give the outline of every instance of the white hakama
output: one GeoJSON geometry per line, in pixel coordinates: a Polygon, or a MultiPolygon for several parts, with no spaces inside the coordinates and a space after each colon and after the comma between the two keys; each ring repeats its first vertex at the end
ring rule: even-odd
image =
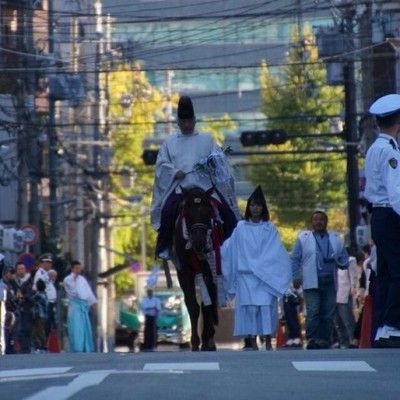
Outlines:
{"type": "Polygon", "coordinates": [[[289,287],[292,280],[290,258],[280,239],[277,229],[272,223],[263,221],[259,223],[255,223],[248,221],[240,221],[231,236],[223,245],[221,250],[222,260],[222,268],[224,287],[230,297],[235,296],[235,311],[234,336],[261,335],[274,335],[278,324],[277,303],[278,298],[284,295],[289,287]]]}
{"type": "Polygon", "coordinates": [[[94,304],[98,302],[91,288],[86,279],[82,276],[71,273],[64,280],[64,287],[69,300],[67,324],[69,347],[69,352],[91,352],[95,351],[94,345],[92,328],[89,313],[89,308],[94,304]]]}

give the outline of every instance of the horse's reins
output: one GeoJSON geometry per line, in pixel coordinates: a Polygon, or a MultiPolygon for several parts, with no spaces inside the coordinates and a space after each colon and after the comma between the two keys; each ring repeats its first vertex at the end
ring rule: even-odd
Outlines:
{"type": "MultiPolygon", "coordinates": [[[[195,223],[190,227],[189,232],[190,241],[193,233],[197,231],[202,231],[206,232],[209,230],[209,226],[207,224],[203,223],[195,223]]],[[[206,253],[207,248],[203,248],[205,249],[201,249],[201,253],[206,253]]],[[[198,250],[193,248],[197,253],[198,251],[198,250]]]]}

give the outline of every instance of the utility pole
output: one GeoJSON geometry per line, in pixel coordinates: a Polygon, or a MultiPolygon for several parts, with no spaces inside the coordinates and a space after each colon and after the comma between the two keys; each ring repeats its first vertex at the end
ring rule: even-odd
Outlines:
{"type": "MultiPolygon", "coordinates": [[[[76,218],[77,220],[75,226],[74,247],[76,254],[76,258],[79,260],[84,261],[85,238],[84,231],[84,214],[83,210],[84,206],[82,186],[83,182],[82,173],[76,169],[76,175],[75,179],[76,185],[76,218]]],[[[79,21],[77,17],[72,18],[72,67],[74,74],[79,74],[79,47],[78,43],[79,31],[79,21]]],[[[75,150],[77,155],[82,154],[82,147],[81,143],[82,137],[82,131],[77,122],[77,111],[74,107],[72,117],[74,138],[76,141],[75,150]]]]}
{"type": "MultiPolygon", "coordinates": [[[[17,204],[16,225],[21,226],[27,219],[27,183],[26,179],[27,175],[26,161],[27,157],[27,146],[26,139],[28,135],[27,124],[28,113],[26,108],[27,94],[27,80],[23,73],[19,72],[16,77],[15,84],[16,113],[17,117],[16,119],[18,124],[17,131],[17,157],[19,161],[18,172],[18,185],[17,204]]],[[[18,33],[17,38],[19,51],[22,53],[18,55],[18,66],[22,71],[27,62],[25,53],[27,49],[25,40],[29,34],[26,31],[26,10],[21,1],[17,11],[17,25],[18,33]]]]}
{"type": "Polygon", "coordinates": [[[301,41],[302,41],[303,37],[303,17],[302,4],[302,0],[297,0],[297,28],[298,40],[301,41]]]}
{"type": "Polygon", "coordinates": [[[347,166],[348,207],[349,231],[350,251],[354,256],[357,251],[356,228],[359,222],[359,184],[358,161],[358,148],[356,144],[358,142],[357,125],[356,94],[354,55],[353,51],[354,47],[353,19],[355,14],[355,7],[349,3],[344,6],[344,28],[346,36],[346,43],[348,44],[347,53],[344,60],[343,74],[345,91],[345,134],[347,150],[346,152],[347,166]]]}
{"type": "Polygon", "coordinates": [[[167,101],[166,116],[167,120],[166,129],[166,134],[168,135],[172,133],[172,122],[173,118],[172,105],[172,79],[175,75],[173,71],[171,70],[167,70],[166,73],[166,95],[167,101]]]}
{"type": "MultiPolygon", "coordinates": [[[[40,158],[41,154],[38,143],[38,133],[39,135],[37,124],[34,94],[36,86],[35,74],[28,74],[28,95],[32,98],[33,106],[30,112],[30,121],[33,122],[32,126],[27,133],[28,137],[27,161],[29,173],[29,192],[28,219],[29,223],[35,226],[39,231],[40,225],[41,214],[39,210],[39,185],[41,181],[41,167],[40,158]]],[[[34,5],[34,1],[31,1],[29,5],[27,26],[29,30],[27,37],[27,45],[28,49],[34,49],[34,34],[33,29],[34,23],[33,19],[35,10],[34,5]]],[[[41,244],[39,240],[31,246],[34,254],[41,254],[41,244]]]]}
{"type": "MultiPolygon", "coordinates": [[[[15,223],[17,228],[28,222],[38,227],[40,218],[38,208],[39,199],[38,190],[38,186],[40,178],[39,170],[37,136],[37,129],[35,125],[34,94],[35,78],[34,73],[29,73],[21,72],[32,64],[29,57],[33,57],[33,15],[34,11],[33,2],[29,1],[24,4],[20,3],[17,9],[17,25],[18,33],[17,38],[19,51],[18,60],[19,71],[14,79],[15,85],[16,112],[18,125],[17,138],[18,178],[17,214],[15,223]]],[[[35,252],[40,252],[40,244],[35,244],[34,247],[35,252]]]]}
{"type": "MultiPolygon", "coordinates": [[[[105,51],[106,59],[105,66],[106,71],[104,93],[104,101],[103,108],[106,120],[105,127],[103,131],[103,140],[109,141],[110,130],[109,125],[110,86],[110,81],[109,77],[111,65],[110,58],[111,60],[111,16],[107,15],[106,19],[105,46],[105,51]]],[[[113,299],[115,298],[115,289],[112,275],[107,279],[107,307],[107,331],[108,351],[112,351],[114,347],[115,337],[115,308],[113,299]]],[[[109,194],[111,190],[111,182],[109,174],[108,175],[109,168],[107,168],[107,173],[103,177],[104,203],[104,207],[106,215],[104,221],[104,230],[106,247],[111,248],[113,247],[112,238],[112,225],[110,222],[111,207],[109,194]]],[[[105,270],[114,265],[114,257],[112,252],[106,251],[104,255],[105,270]]],[[[110,163],[109,153],[106,160],[110,163]]]]}
{"type": "MultiPolygon", "coordinates": [[[[95,77],[95,92],[97,103],[97,115],[94,136],[95,145],[93,151],[93,176],[96,180],[99,188],[96,203],[97,209],[93,224],[92,253],[96,253],[93,257],[95,269],[95,282],[97,282],[99,273],[105,272],[109,267],[109,256],[106,250],[111,239],[108,216],[110,212],[109,198],[108,194],[109,188],[109,180],[107,174],[108,171],[100,167],[100,160],[101,154],[100,144],[107,135],[108,124],[107,122],[108,88],[108,75],[106,78],[106,84],[103,83],[101,76],[104,55],[107,49],[111,50],[111,46],[106,46],[104,27],[104,18],[102,14],[102,6],[100,1],[96,0],[94,4],[96,23],[96,54],[95,77]],[[95,236],[98,240],[93,240],[95,236]]],[[[105,352],[112,351],[114,342],[113,337],[113,308],[111,304],[112,300],[112,278],[109,278],[97,285],[98,301],[98,347],[100,351],[105,352]]],[[[109,33],[106,38],[109,40],[109,33]]],[[[110,23],[106,26],[110,27],[110,23]]]]}
{"type": "MultiPolygon", "coordinates": [[[[318,38],[317,36],[318,48],[320,57],[333,57],[337,60],[340,58],[342,69],[342,76],[336,77],[327,70],[328,74],[328,82],[332,85],[343,84],[345,93],[345,125],[344,129],[346,146],[347,184],[348,217],[349,235],[349,245],[351,254],[355,255],[357,251],[357,242],[356,229],[360,219],[358,155],[357,105],[356,98],[355,68],[354,55],[354,41],[353,22],[356,10],[355,5],[346,0],[342,0],[341,9],[341,19],[340,28],[335,26],[335,29],[321,29],[318,38]]],[[[330,62],[331,70],[333,73],[336,62],[330,62]]]]}
{"type": "Polygon", "coordinates": [[[372,0],[368,0],[364,2],[365,8],[360,23],[360,47],[364,49],[361,53],[361,68],[363,80],[362,85],[362,99],[363,109],[367,109],[374,99],[374,85],[370,84],[373,77],[373,68],[372,33],[372,0]]]}
{"type": "MultiPolygon", "coordinates": [[[[49,147],[48,151],[49,167],[49,197],[50,219],[50,227],[49,236],[50,240],[54,245],[56,247],[58,243],[58,220],[57,187],[57,168],[58,164],[57,145],[57,135],[55,121],[56,101],[50,91],[49,98],[49,112],[48,127],[49,147]]],[[[50,57],[54,55],[54,17],[53,0],[48,0],[48,50],[50,57]]]]}

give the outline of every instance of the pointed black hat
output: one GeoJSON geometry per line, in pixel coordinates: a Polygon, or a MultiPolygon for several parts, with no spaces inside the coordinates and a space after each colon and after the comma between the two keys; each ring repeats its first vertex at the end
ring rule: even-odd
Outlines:
{"type": "Polygon", "coordinates": [[[262,189],[260,185],[259,184],[250,196],[248,200],[248,202],[251,202],[253,200],[261,204],[265,203],[266,205],[266,200],[262,189]]]}
{"type": "Polygon", "coordinates": [[[248,199],[245,212],[245,219],[248,221],[251,215],[250,210],[250,204],[253,200],[258,204],[262,205],[263,209],[262,218],[265,221],[269,221],[270,217],[269,212],[264,194],[262,190],[261,186],[257,186],[253,193],[252,193],[248,199]]]}
{"type": "Polygon", "coordinates": [[[192,119],[195,117],[194,110],[191,98],[188,96],[181,96],[179,100],[177,114],[179,119],[192,119]]]}

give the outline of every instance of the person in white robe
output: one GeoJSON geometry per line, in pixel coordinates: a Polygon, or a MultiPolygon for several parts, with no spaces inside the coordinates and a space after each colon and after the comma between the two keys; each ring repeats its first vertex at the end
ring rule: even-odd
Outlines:
{"type": "Polygon", "coordinates": [[[266,343],[266,348],[271,350],[271,337],[275,336],[278,324],[278,298],[283,296],[289,288],[292,278],[290,258],[280,239],[277,229],[269,220],[269,214],[264,195],[259,185],[248,200],[244,220],[240,221],[229,239],[224,242],[221,253],[222,259],[222,270],[224,287],[230,300],[235,298],[234,331],[233,335],[239,337],[251,337],[251,347],[257,351],[257,335],[264,336],[266,343]]]}
{"type": "Polygon", "coordinates": [[[180,129],[180,133],[168,136],[160,147],[157,158],[150,215],[153,228],[158,231],[158,236],[156,248],[156,255],[165,259],[169,259],[169,248],[171,244],[171,234],[175,222],[178,204],[182,197],[182,188],[187,189],[198,187],[206,191],[214,186],[219,190],[221,196],[215,196],[223,205],[220,210],[222,220],[226,225],[224,229],[231,232],[240,216],[236,202],[233,179],[226,158],[211,136],[207,134],[201,134],[195,130],[196,120],[191,99],[187,96],[181,96],[178,106],[178,125],[180,129]]]}
{"type": "Polygon", "coordinates": [[[68,316],[67,320],[69,352],[94,352],[94,345],[92,329],[89,313],[89,308],[98,302],[86,278],[81,275],[82,269],[82,264],[78,261],[71,262],[71,273],[64,279],[63,284],[69,301],[68,308],[68,316]]]}

